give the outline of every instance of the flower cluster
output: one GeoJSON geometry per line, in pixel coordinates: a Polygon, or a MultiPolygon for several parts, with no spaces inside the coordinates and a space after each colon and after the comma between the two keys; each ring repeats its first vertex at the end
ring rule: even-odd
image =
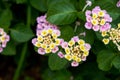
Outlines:
{"type": "Polygon", "coordinates": [[[102,36],[106,38],[102,38],[104,39],[102,41],[105,43],[103,44],[108,44],[110,40],[111,41],[117,46],[117,47],[120,52],[120,22],[118,25],[118,28],[114,29],[116,28],[111,28],[110,30],[102,32],[102,36]]]}
{"type": "MultiPolygon", "coordinates": [[[[36,35],[37,37],[33,39],[32,40],[33,45],[37,48],[38,53],[42,55],[49,53],[57,53],[57,54],[60,58],[64,58],[70,61],[72,61],[71,65],[74,66],[78,66],[79,64],[79,62],[85,61],[87,56],[89,55],[89,51],[91,47],[90,44],[84,42],[86,41],[83,40],[78,38],[78,36],[73,37],[69,42],[64,41],[63,39],[59,38],[60,34],[60,32],[57,26],[49,23],[46,19],[46,14],[45,16],[41,16],[37,18],[37,21],[38,25],[37,23],[36,35]],[[59,45],[62,49],[64,50],[60,50],[59,51],[59,45]],[[63,51],[65,52],[63,53],[62,51],[63,51]]],[[[79,35],[84,35],[85,37],[85,33],[86,32],[82,33],[79,35]]]]}
{"type": "Polygon", "coordinates": [[[37,28],[36,32],[37,30],[36,36],[37,34],[37,38],[32,39],[32,44],[33,42],[34,46],[38,48],[38,53],[42,55],[46,54],[47,53],[52,53],[50,52],[55,53],[59,50],[58,46],[60,45],[60,40],[62,39],[58,38],[60,36],[60,32],[57,28],[57,26],[51,24],[47,21],[46,20],[46,16],[42,16],[37,18],[38,26],[37,24],[37,28]]]}
{"type": "Polygon", "coordinates": [[[95,31],[101,31],[99,32],[105,31],[111,28],[110,22],[112,22],[112,18],[110,16],[105,10],[100,10],[102,9],[98,6],[96,6],[92,11],[88,10],[86,12],[86,14],[85,12],[87,22],[85,23],[85,27],[88,29],[93,29],[95,31]]]}
{"type": "Polygon", "coordinates": [[[119,0],[116,5],[118,7],[120,7],[120,0],[119,0]]]}
{"type": "Polygon", "coordinates": [[[5,32],[4,31],[1,27],[0,29],[0,54],[3,50],[3,48],[5,48],[7,44],[7,43],[10,39],[9,35],[5,34],[7,33],[5,32]]]}
{"type": "Polygon", "coordinates": [[[69,42],[65,42],[65,41],[61,44],[63,49],[64,49],[65,53],[64,58],[68,60],[68,61],[72,61],[71,65],[74,66],[78,66],[79,64],[79,62],[84,61],[85,61],[87,56],[89,55],[89,51],[91,47],[90,44],[84,42],[86,41],[83,40],[78,38],[78,36],[76,36],[72,38],[69,42]]]}

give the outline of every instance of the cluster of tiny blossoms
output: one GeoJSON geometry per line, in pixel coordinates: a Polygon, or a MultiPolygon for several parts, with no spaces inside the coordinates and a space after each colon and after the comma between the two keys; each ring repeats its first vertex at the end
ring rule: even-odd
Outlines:
{"type": "Polygon", "coordinates": [[[36,32],[37,38],[32,39],[32,44],[33,42],[34,46],[38,48],[38,53],[42,55],[46,54],[47,53],[52,53],[50,52],[55,53],[59,50],[58,46],[60,45],[60,40],[62,39],[58,38],[60,36],[60,32],[58,28],[56,28],[58,27],[54,25],[49,23],[46,19],[46,14],[45,16],[41,16],[37,18],[37,24],[38,22],[36,32]]]}
{"type": "Polygon", "coordinates": [[[120,22],[118,25],[118,28],[114,29],[116,28],[111,28],[110,30],[102,32],[102,36],[104,37],[102,41],[105,43],[103,44],[109,44],[110,41],[112,41],[117,47],[120,52],[120,22]]]}
{"type": "Polygon", "coordinates": [[[109,30],[111,27],[110,22],[112,22],[112,18],[110,16],[106,11],[107,10],[100,10],[102,9],[98,6],[96,6],[96,7],[91,10],[93,11],[87,10],[86,12],[86,14],[85,12],[87,22],[85,24],[86,29],[93,29],[95,31],[100,31],[100,32],[109,30]]]}
{"type": "Polygon", "coordinates": [[[5,34],[7,33],[5,32],[4,31],[1,27],[0,29],[0,54],[3,50],[3,48],[5,48],[7,44],[7,43],[10,39],[9,35],[5,34]]]}
{"type": "MultiPolygon", "coordinates": [[[[61,45],[65,52],[64,57],[66,59],[69,61],[72,61],[71,66],[78,66],[80,62],[85,61],[87,56],[89,55],[89,51],[91,47],[90,44],[84,42],[86,41],[83,40],[78,38],[78,36],[73,37],[69,42],[64,41],[64,43],[63,41],[61,45]]],[[[57,55],[64,56],[61,54],[62,55],[59,54],[57,55]]]]}

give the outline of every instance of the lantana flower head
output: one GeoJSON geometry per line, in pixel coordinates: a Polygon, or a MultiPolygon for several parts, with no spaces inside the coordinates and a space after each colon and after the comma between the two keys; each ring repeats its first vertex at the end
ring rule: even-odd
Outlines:
{"type": "Polygon", "coordinates": [[[107,10],[100,10],[102,9],[98,6],[96,6],[96,7],[91,10],[93,11],[87,10],[86,12],[86,14],[85,12],[87,22],[85,24],[86,29],[93,29],[95,31],[100,31],[100,32],[108,30],[111,28],[110,22],[112,22],[112,18],[110,16],[106,11],[107,10]]]}
{"type": "Polygon", "coordinates": [[[61,36],[60,35],[60,31],[57,27],[57,26],[50,23],[46,20],[46,14],[45,16],[41,16],[37,18],[37,23],[38,23],[36,31],[36,34],[37,38],[32,39],[32,42],[34,46],[38,48],[38,53],[42,55],[46,54],[47,53],[55,53],[59,50],[58,46],[60,45],[61,39],[57,37],[61,36]]]}
{"type": "Polygon", "coordinates": [[[5,31],[1,28],[0,29],[0,54],[3,50],[3,48],[5,48],[7,44],[7,43],[10,39],[9,35],[7,35],[5,31]]]}
{"type": "Polygon", "coordinates": [[[34,46],[38,48],[38,52],[39,54],[52,53],[50,52],[55,53],[59,50],[58,46],[60,45],[60,40],[62,39],[58,38],[58,37],[61,35],[56,33],[61,33],[59,32],[61,31],[52,29],[48,28],[50,29],[44,29],[39,32],[39,34],[37,34],[37,38],[34,38],[32,41],[32,42],[34,45],[34,46]]]}
{"type": "Polygon", "coordinates": [[[67,42],[63,42],[62,47],[64,49],[65,53],[64,55],[65,59],[69,60],[67,61],[72,61],[71,65],[74,66],[78,66],[79,64],[79,62],[85,61],[87,56],[89,55],[89,51],[91,47],[90,44],[84,42],[86,41],[83,40],[78,38],[78,36],[73,37],[67,44],[67,42]]]}
{"type": "Polygon", "coordinates": [[[102,36],[104,37],[102,41],[105,43],[103,44],[109,44],[110,41],[112,41],[117,47],[120,52],[120,22],[118,25],[118,28],[111,28],[110,30],[102,32],[102,36]]]}

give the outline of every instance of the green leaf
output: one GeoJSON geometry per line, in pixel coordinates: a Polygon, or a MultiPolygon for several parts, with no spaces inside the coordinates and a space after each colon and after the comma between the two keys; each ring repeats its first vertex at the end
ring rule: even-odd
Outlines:
{"type": "Polygon", "coordinates": [[[2,53],[4,55],[9,55],[9,56],[17,54],[16,53],[16,47],[14,43],[15,42],[9,41],[11,42],[8,42],[6,47],[4,49],[2,53]]]}
{"type": "Polygon", "coordinates": [[[86,34],[86,37],[85,35],[84,39],[87,43],[92,44],[94,43],[94,36],[95,36],[93,31],[89,30],[85,30],[86,34]]]}
{"type": "Polygon", "coordinates": [[[47,11],[46,0],[30,0],[30,4],[36,9],[43,12],[47,11]]]}
{"type": "Polygon", "coordinates": [[[48,63],[51,70],[59,70],[64,68],[67,63],[67,61],[66,60],[62,58],[61,60],[60,56],[59,58],[57,54],[53,54],[53,52],[49,57],[49,62],[48,63]]]}
{"type": "Polygon", "coordinates": [[[9,26],[10,26],[12,18],[12,12],[8,9],[4,10],[0,15],[0,27],[4,28],[5,30],[6,31],[7,31],[9,26]]]}
{"type": "Polygon", "coordinates": [[[47,4],[48,8],[53,5],[57,3],[64,2],[69,2],[71,0],[47,0],[47,4]]]}
{"type": "Polygon", "coordinates": [[[116,56],[112,63],[113,63],[114,67],[118,69],[120,69],[120,56],[116,56]]]}
{"type": "Polygon", "coordinates": [[[73,37],[74,33],[74,32],[71,26],[63,26],[61,27],[60,28],[61,34],[61,38],[62,38],[66,41],[68,41],[73,37]]]}
{"type": "Polygon", "coordinates": [[[86,1],[84,0],[79,0],[79,7],[81,11],[84,7],[86,3],[86,1]]]}
{"type": "Polygon", "coordinates": [[[42,76],[43,80],[70,80],[71,74],[70,72],[66,70],[52,71],[48,69],[46,70],[45,71],[42,76]]]}
{"type": "Polygon", "coordinates": [[[100,40],[95,40],[94,44],[92,46],[92,52],[97,55],[101,50],[106,49],[106,48],[102,41],[100,40]],[[102,47],[101,48],[101,46],[102,46],[102,47]]]}
{"type": "Polygon", "coordinates": [[[22,4],[27,2],[27,0],[16,0],[17,5],[18,4],[22,4]]]}
{"type": "Polygon", "coordinates": [[[78,12],[78,18],[84,21],[86,21],[86,18],[85,13],[81,12],[78,12]]]}
{"type": "Polygon", "coordinates": [[[30,28],[27,27],[23,24],[17,24],[14,29],[11,29],[11,36],[15,41],[20,42],[25,42],[29,40],[34,36],[30,28]]]}
{"type": "Polygon", "coordinates": [[[108,50],[103,50],[100,52],[99,53],[97,56],[97,60],[99,69],[104,70],[102,71],[107,71],[111,69],[112,65],[112,62],[115,56],[115,55],[112,51],[108,50]]]}
{"type": "Polygon", "coordinates": [[[59,2],[61,3],[57,3],[53,5],[48,9],[47,16],[47,20],[52,23],[58,25],[70,24],[70,23],[74,22],[77,17],[76,11],[77,12],[73,4],[72,4],[68,2],[59,2]]]}

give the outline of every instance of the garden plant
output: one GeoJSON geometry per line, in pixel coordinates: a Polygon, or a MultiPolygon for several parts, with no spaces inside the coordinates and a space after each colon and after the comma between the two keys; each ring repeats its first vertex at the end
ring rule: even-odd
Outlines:
{"type": "Polygon", "coordinates": [[[0,0],[0,80],[120,80],[120,0],[0,0]]]}

